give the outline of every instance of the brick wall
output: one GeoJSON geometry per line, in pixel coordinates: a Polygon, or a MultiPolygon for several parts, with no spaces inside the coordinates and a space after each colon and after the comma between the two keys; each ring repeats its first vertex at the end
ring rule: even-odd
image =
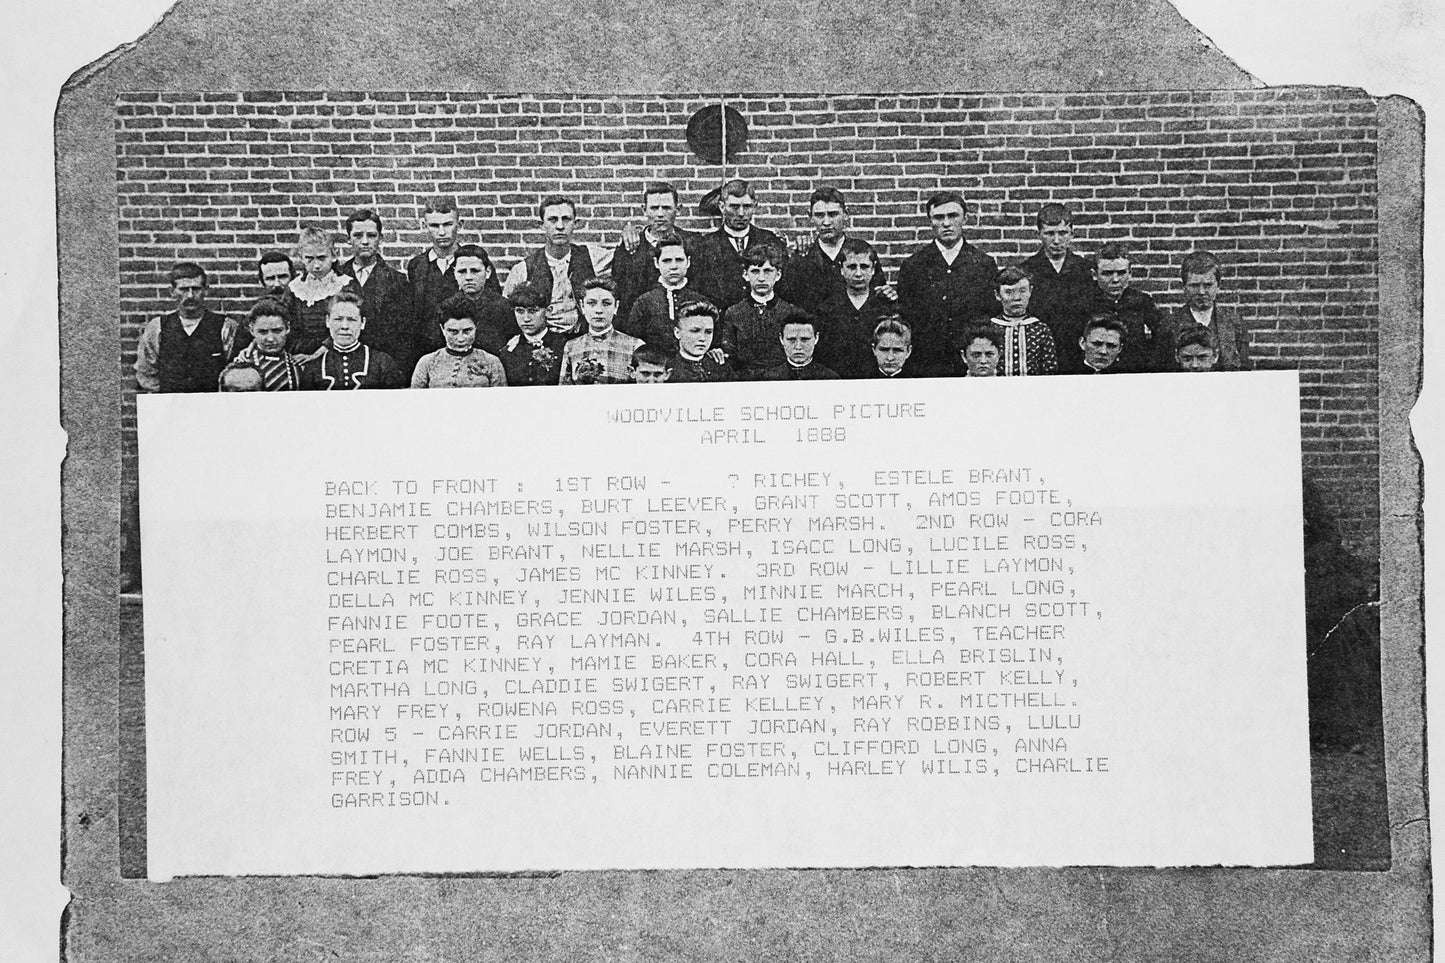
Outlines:
{"type": "MultiPolygon", "coordinates": [[[[1166,306],[1179,303],[1176,260],[1195,245],[1216,251],[1227,263],[1226,291],[1252,321],[1256,358],[1301,371],[1304,459],[1342,522],[1348,544],[1372,561],[1378,554],[1378,327],[1375,103],[1357,91],[1301,88],[1216,92],[858,96],[742,95],[726,98],[750,123],[750,142],[727,171],[760,187],[759,225],[804,230],[806,194],[817,184],[836,185],[849,197],[853,232],[878,244],[889,274],[926,233],[919,201],[936,188],[961,188],[976,207],[969,239],[1006,265],[1036,250],[1032,216],[1044,201],[1064,202],[1075,210],[1077,247],[1086,254],[1115,239],[1135,251],[1135,284],[1166,306]]],[[[339,229],[346,211],[361,205],[377,210],[386,221],[386,256],[396,266],[424,245],[417,198],[447,192],[461,205],[464,240],[479,239],[503,271],[537,241],[533,208],[539,195],[559,191],[578,197],[586,219],[580,239],[615,244],[623,219],[639,217],[642,182],[662,178],[679,186],[687,212],[723,172],[692,157],[683,135],[689,117],[716,96],[264,92],[260,93],[123,94],[117,106],[118,194],[125,475],[134,486],[134,403],[130,368],[139,327],[167,304],[166,270],[175,259],[197,260],[212,274],[213,301],[238,316],[255,294],[254,261],[263,248],[289,247],[301,222],[339,229]]],[[[708,226],[685,216],[682,227],[708,226]]]]}

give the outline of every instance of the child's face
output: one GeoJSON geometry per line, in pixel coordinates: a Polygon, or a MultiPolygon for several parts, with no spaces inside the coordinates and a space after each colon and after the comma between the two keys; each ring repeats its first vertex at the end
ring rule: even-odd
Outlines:
{"type": "Polygon", "coordinates": [[[1102,259],[1098,261],[1095,270],[1096,281],[1101,291],[1112,299],[1118,299],[1128,287],[1131,281],[1130,262],[1124,258],[1117,259],[1102,259]]]}
{"type": "Polygon", "coordinates": [[[1031,286],[1029,280],[1025,278],[1013,284],[1007,285],[1000,285],[997,290],[996,296],[1002,308],[1003,314],[1006,318],[1017,319],[1026,317],[1031,293],[1031,286]]]}
{"type": "Polygon", "coordinates": [[[475,341],[476,331],[475,322],[469,318],[450,318],[441,326],[447,348],[453,351],[463,352],[471,350],[475,341]]]}
{"type": "Polygon", "coordinates": [[[1192,273],[1188,274],[1184,284],[1186,299],[1188,306],[1198,311],[1207,311],[1213,308],[1218,296],[1219,288],[1216,274],[1213,270],[1200,274],[1192,273]]]}
{"type": "Polygon", "coordinates": [[[990,377],[996,375],[999,352],[996,346],[986,338],[976,338],[965,348],[964,355],[968,376],[973,377],[990,377]]]}
{"type": "Polygon", "coordinates": [[[604,333],[612,327],[617,307],[614,295],[604,288],[593,288],[585,291],[581,306],[583,315],[590,331],[595,334],[604,333]]]}
{"type": "Polygon", "coordinates": [[[303,247],[299,249],[298,254],[307,275],[313,279],[322,279],[331,272],[333,253],[329,246],[316,244],[303,247]]]}
{"type": "Polygon", "coordinates": [[[528,336],[534,337],[543,332],[547,326],[545,307],[529,307],[519,306],[514,308],[514,315],[519,328],[528,336]]]}
{"type": "Polygon", "coordinates": [[[879,337],[872,350],[880,370],[886,374],[895,374],[900,371],[911,353],[911,346],[908,340],[897,334],[885,333],[879,337]]]}
{"type": "Polygon", "coordinates": [[[468,256],[456,258],[453,270],[460,290],[470,297],[475,297],[481,293],[491,272],[480,258],[468,256]]]}
{"type": "Polygon", "coordinates": [[[846,287],[850,292],[861,293],[869,290],[875,271],[871,258],[866,254],[849,254],[845,257],[840,269],[846,287]]]}
{"type": "Polygon", "coordinates": [[[285,319],[277,316],[262,315],[255,318],[249,325],[254,345],[261,354],[272,356],[278,355],[283,351],[289,331],[289,325],[285,319]]]}
{"type": "Polygon", "coordinates": [[[704,316],[693,316],[682,319],[674,329],[679,347],[679,352],[683,357],[694,360],[701,357],[710,349],[713,337],[714,324],[711,318],[704,316]]]}
{"type": "Polygon", "coordinates": [[[794,324],[790,323],[783,326],[780,338],[786,358],[790,364],[801,367],[811,362],[817,343],[817,335],[813,324],[794,324]]]}
{"type": "Polygon", "coordinates": [[[664,247],[658,252],[655,260],[662,283],[669,287],[679,287],[687,277],[690,261],[682,245],[669,245],[664,247]]]}
{"type": "Polygon", "coordinates": [[[638,384],[657,383],[663,383],[667,381],[670,373],[665,366],[645,362],[641,362],[633,367],[632,372],[633,382],[638,384]]]}
{"type": "Polygon", "coordinates": [[[1119,332],[1106,328],[1090,328],[1080,340],[1080,345],[1084,352],[1085,358],[1091,367],[1101,370],[1107,368],[1113,364],[1122,351],[1122,338],[1119,332]]]}
{"type": "Polygon", "coordinates": [[[781,271],[769,262],[759,265],[748,265],[743,272],[744,281],[748,284],[753,295],[760,299],[764,299],[771,295],[781,276],[781,271]]]}
{"type": "Polygon", "coordinates": [[[427,212],[424,217],[424,227],[429,239],[434,247],[440,250],[444,250],[450,247],[456,240],[457,226],[457,218],[455,212],[427,212]]]}
{"type": "Polygon", "coordinates": [[[1040,237],[1045,254],[1051,259],[1058,260],[1071,250],[1072,238],[1072,227],[1069,223],[1046,224],[1039,229],[1040,237]]]}
{"type": "Polygon", "coordinates": [[[1176,356],[1181,370],[1189,372],[1207,372],[1213,370],[1217,362],[1217,353],[1205,345],[1191,344],[1179,349],[1176,356]]]}

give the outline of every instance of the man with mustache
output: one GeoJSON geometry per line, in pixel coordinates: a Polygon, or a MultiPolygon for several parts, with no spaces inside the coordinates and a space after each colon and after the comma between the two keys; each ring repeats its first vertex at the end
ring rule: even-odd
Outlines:
{"type": "Polygon", "coordinates": [[[194,262],[177,262],[168,274],[175,311],[149,320],[141,333],[133,368],[138,386],[143,392],[217,392],[219,375],[234,354],[237,332],[237,322],[209,310],[206,305],[208,279],[205,271],[194,262]]]}
{"type": "MultiPolygon", "coordinates": [[[[786,245],[778,235],[752,223],[757,207],[757,198],[749,182],[737,178],[725,183],[719,191],[719,211],[722,222],[721,227],[697,240],[689,253],[693,259],[693,268],[689,275],[698,293],[722,312],[748,298],[750,288],[743,279],[745,252],[766,244],[780,252],[786,252],[786,245]]],[[[783,264],[778,264],[779,270],[786,274],[783,264]]]]}

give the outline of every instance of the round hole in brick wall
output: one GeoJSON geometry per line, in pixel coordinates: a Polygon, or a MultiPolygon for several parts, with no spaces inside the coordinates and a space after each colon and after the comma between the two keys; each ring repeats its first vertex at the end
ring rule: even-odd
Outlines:
{"type": "Polygon", "coordinates": [[[695,112],[687,124],[686,139],[690,148],[699,158],[708,163],[717,164],[733,159],[746,145],[748,137],[748,125],[742,114],[732,107],[724,105],[710,105],[695,112]],[[726,135],[726,159],[723,151],[724,131],[726,135]]]}

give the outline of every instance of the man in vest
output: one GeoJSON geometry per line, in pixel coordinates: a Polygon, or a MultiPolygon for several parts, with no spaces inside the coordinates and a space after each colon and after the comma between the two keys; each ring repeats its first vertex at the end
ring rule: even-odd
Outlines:
{"type": "Polygon", "coordinates": [[[138,386],[144,392],[217,392],[219,375],[234,354],[237,323],[208,309],[205,302],[208,284],[206,272],[194,262],[178,262],[168,274],[176,310],[148,321],[140,336],[134,366],[138,386]]]}
{"type": "Polygon", "coordinates": [[[545,243],[513,266],[503,287],[503,295],[509,297],[524,284],[530,284],[545,293],[548,299],[546,317],[549,328],[562,334],[572,334],[582,330],[578,312],[578,292],[583,283],[595,277],[609,277],[613,254],[610,249],[574,243],[573,238],[578,225],[577,206],[573,200],[559,195],[543,197],[537,208],[545,243]]]}

